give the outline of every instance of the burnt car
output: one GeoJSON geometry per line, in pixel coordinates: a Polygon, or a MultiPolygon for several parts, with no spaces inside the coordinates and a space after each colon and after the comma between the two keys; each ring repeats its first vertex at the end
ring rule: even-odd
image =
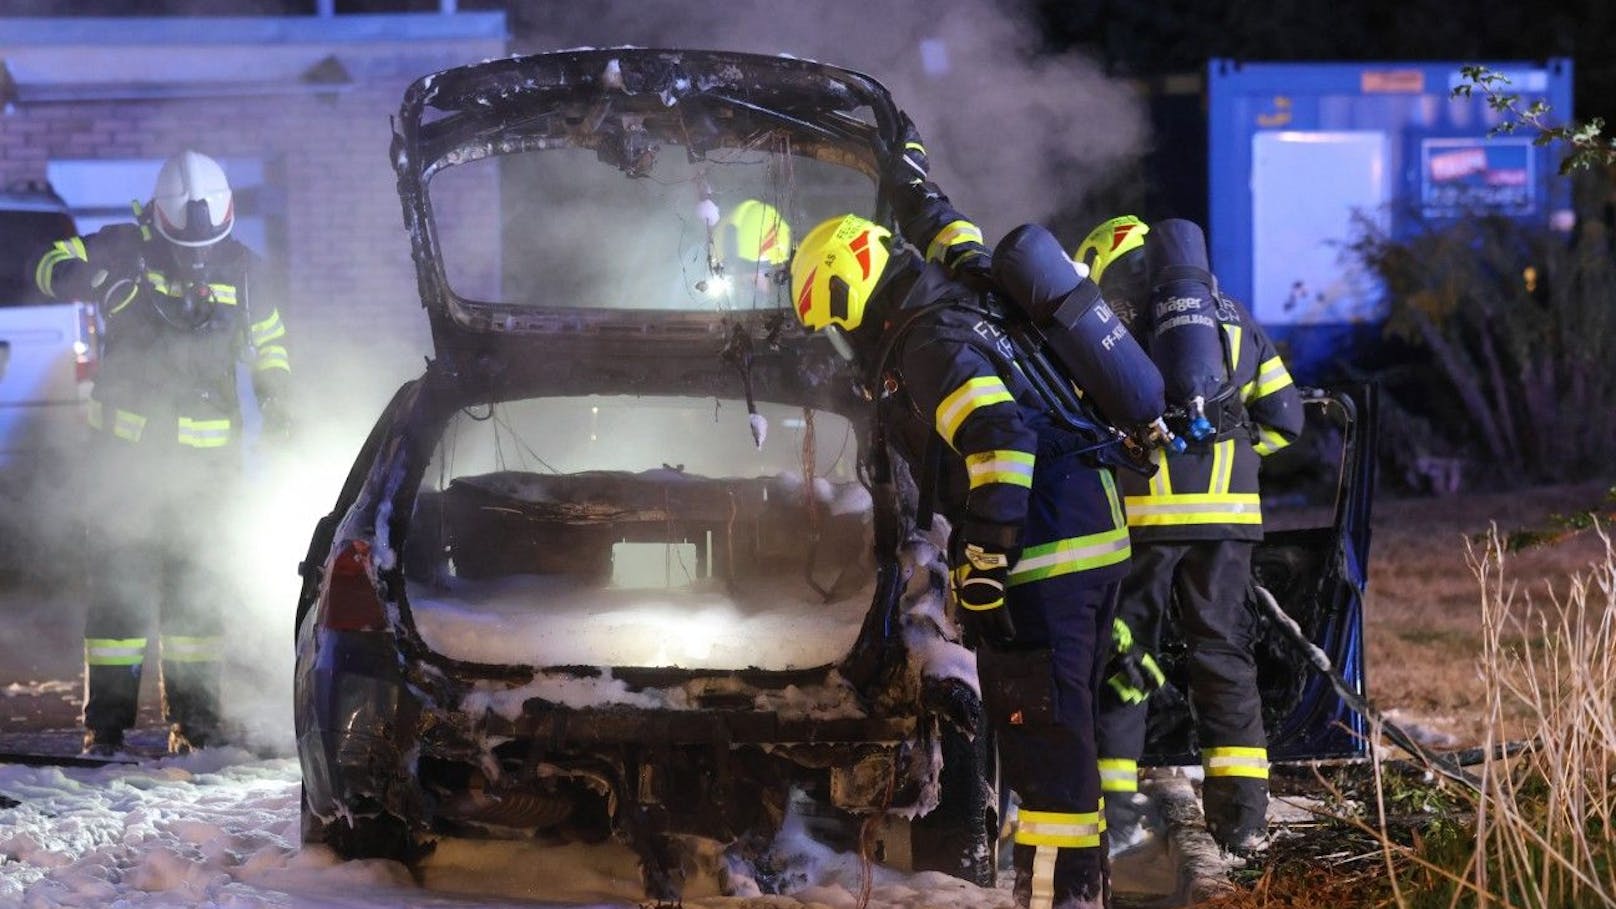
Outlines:
{"type": "MultiPolygon", "coordinates": [[[[901,468],[876,472],[870,404],[827,339],[802,332],[791,313],[783,258],[744,248],[731,214],[759,202],[778,214],[780,234],[850,211],[892,226],[880,176],[900,146],[898,106],[880,84],[859,73],[785,56],[619,48],[511,57],[434,73],[409,87],[396,122],[392,159],[435,352],[422,375],[399,388],[363,444],[335,504],[311,537],[296,618],[295,714],[305,838],[348,856],[418,857],[438,835],[625,841],[637,851],[649,897],[678,898],[693,842],[761,849],[791,811],[833,845],[868,848],[876,860],[992,884],[1008,794],[999,786],[971,659],[947,610],[938,534],[915,529],[915,488],[901,468]]],[[[1294,544],[1294,597],[1312,630],[1349,625],[1348,646],[1356,647],[1357,601],[1319,600],[1318,572],[1336,572],[1348,512],[1294,544]]],[[[1329,692],[1307,688],[1279,711],[1330,719],[1329,692]]],[[[1351,745],[1319,738],[1314,750],[1351,745]]]]}

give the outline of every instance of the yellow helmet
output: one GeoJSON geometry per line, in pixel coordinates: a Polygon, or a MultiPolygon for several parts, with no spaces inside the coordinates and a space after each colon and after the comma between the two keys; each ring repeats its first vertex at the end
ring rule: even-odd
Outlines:
{"type": "Polygon", "coordinates": [[[890,231],[860,216],[849,214],[825,220],[811,230],[795,253],[791,266],[792,292],[799,320],[810,330],[818,330],[834,325],[850,331],[859,327],[868,300],[879,281],[891,255],[885,241],[892,235],[890,231]]]}
{"type": "Polygon", "coordinates": [[[1108,265],[1130,252],[1142,248],[1149,226],[1136,216],[1124,215],[1107,220],[1093,229],[1078,247],[1073,257],[1075,261],[1086,264],[1089,268],[1089,278],[1099,284],[1103,273],[1108,265]]]}
{"type": "Polygon", "coordinates": [[[784,264],[790,256],[791,240],[789,227],[775,207],[755,199],[747,199],[734,207],[719,225],[725,250],[731,250],[743,260],[777,266],[784,264]]]}

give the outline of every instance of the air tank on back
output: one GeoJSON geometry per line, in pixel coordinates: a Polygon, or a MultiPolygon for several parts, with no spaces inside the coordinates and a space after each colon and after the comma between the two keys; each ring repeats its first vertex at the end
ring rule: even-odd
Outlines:
{"type": "Polygon", "coordinates": [[[1154,362],[1100,295],[1097,285],[1079,273],[1054,236],[1039,224],[1023,224],[1006,235],[992,253],[994,281],[1044,335],[1052,355],[1111,424],[1126,429],[1151,426],[1165,411],[1163,379],[1154,362]]]}
{"type": "Polygon", "coordinates": [[[1168,405],[1183,409],[1187,420],[1184,434],[1192,440],[1204,440],[1217,430],[1205,413],[1205,403],[1219,399],[1229,384],[1223,331],[1216,316],[1215,279],[1211,273],[1204,234],[1196,223],[1178,218],[1153,222],[1143,242],[1151,290],[1149,302],[1151,333],[1149,341],[1150,355],[1163,377],[1168,405]]]}

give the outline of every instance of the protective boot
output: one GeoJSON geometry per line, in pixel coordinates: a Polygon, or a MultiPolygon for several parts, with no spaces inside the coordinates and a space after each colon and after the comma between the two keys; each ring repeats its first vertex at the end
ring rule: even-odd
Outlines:
{"type": "Polygon", "coordinates": [[[131,665],[91,665],[86,667],[85,704],[83,715],[84,733],[83,753],[106,757],[122,749],[125,730],[135,725],[141,679],[141,664],[135,663],[131,665]]]}
{"type": "Polygon", "coordinates": [[[1098,847],[1072,848],[1022,842],[1022,829],[1018,829],[1013,853],[1014,877],[1014,896],[1017,906],[1032,909],[1109,909],[1111,902],[1108,845],[1102,831],[1098,847]]]}
{"type": "Polygon", "coordinates": [[[171,754],[184,754],[196,749],[223,744],[220,734],[220,695],[222,664],[217,660],[197,661],[178,661],[164,660],[161,665],[164,718],[170,723],[169,750],[171,754]]]}
{"type": "Polygon", "coordinates": [[[1268,781],[1264,778],[1233,776],[1207,778],[1203,783],[1202,802],[1209,833],[1224,851],[1244,858],[1267,847],[1268,841],[1267,831],[1268,781]]]}

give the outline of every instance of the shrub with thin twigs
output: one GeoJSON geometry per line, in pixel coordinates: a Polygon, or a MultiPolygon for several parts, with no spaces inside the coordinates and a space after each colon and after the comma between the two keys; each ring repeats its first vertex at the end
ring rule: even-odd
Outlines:
{"type": "Polygon", "coordinates": [[[1481,594],[1482,648],[1476,665],[1483,681],[1487,760],[1471,768],[1480,786],[1475,790],[1386,755],[1379,729],[1370,729],[1373,759],[1364,765],[1312,770],[1326,796],[1318,830],[1301,837],[1279,837],[1262,865],[1247,869],[1244,888],[1212,902],[1219,909],[1287,906],[1302,909],[1344,905],[1406,909],[1579,909],[1584,906],[1616,909],[1616,551],[1601,524],[1593,526],[1604,546],[1604,557],[1557,589],[1524,592],[1507,578],[1508,537],[1495,527],[1485,539],[1467,544],[1466,557],[1481,594]]]}
{"type": "Polygon", "coordinates": [[[1602,528],[1598,528],[1606,555],[1585,574],[1573,575],[1564,590],[1548,589],[1541,598],[1520,590],[1506,578],[1506,539],[1495,528],[1480,547],[1467,546],[1467,561],[1481,588],[1483,646],[1478,666],[1484,680],[1488,759],[1477,768],[1479,791],[1445,784],[1459,802],[1458,815],[1470,817],[1460,836],[1393,838],[1381,824],[1384,854],[1398,906],[1573,907],[1616,907],[1616,658],[1616,553],[1602,528]],[[1527,750],[1508,757],[1494,753],[1503,744],[1506,715],[1528,714],[1527,750]]]}

